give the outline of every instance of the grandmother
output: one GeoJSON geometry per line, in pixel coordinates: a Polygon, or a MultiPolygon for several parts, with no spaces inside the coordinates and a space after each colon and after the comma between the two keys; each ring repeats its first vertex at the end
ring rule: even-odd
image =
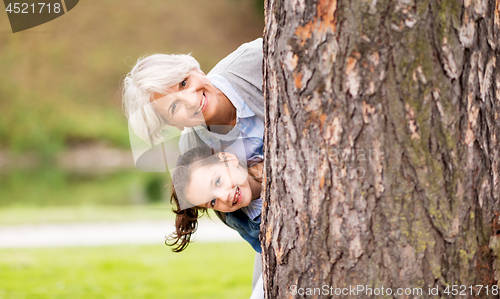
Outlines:
{"type": "Polygon", "coordinates": [[[244,142],[247,160],[262,154],[264,123],[262,60],[262,38],[242,45],[235,51],[222,60],[206,75],[201,70],[197,61],[191,55],[178,55],[156,54],[140,59],[123,81],[123,106],[133,131],[142,139],[150,144],[158,144],[163,138],[162,130],[167,126],[172,126],[184,131],[179,145],[182,152],[204,144],[221,151],[222,143],[231,141],[233,132],[238,131],[244,142]]]}

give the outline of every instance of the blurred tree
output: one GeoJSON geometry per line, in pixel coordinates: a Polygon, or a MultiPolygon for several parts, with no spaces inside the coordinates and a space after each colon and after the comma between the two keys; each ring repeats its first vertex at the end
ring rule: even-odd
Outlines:
{"type": "MultiPolygon", "coordinates": [[[[254,6],[257,12],[263,16],[264,12],[264,0],[251,0],[254,2],[254,6]]],[[[233,0],[236,1],[242,1],[240,0],[233,0]]]]}
{"type": "Polygon", "coordinates": [[[265,13],[264,12],[264,1],[262,0],[255,0],[256,5],[258,13],[259,12],[265,13]]]}
{"type": "MultiPolygon", "coordinates": [[[[300,288],[303,293],[292,298],[301,298],[323,285],[342,288],[365,286],[376,288],[423,288],[422,297],[433,297],[436,290],[441,297],[456,297],[457,287],[445,289],[449,285],[460,285],[460,294],[475,297],[484,285],[480,297],[498,298],[494,291],[500,274],[500,58],[500,1],[424,1],[268,0],[266,9],[265,54],[266,144],[266,164],[263,221],[264,280],[266,298],[287,298],[300,288]]],[[[370,297],[363,293],[353,294],[350,290],[346,298],[370,297]]],[[[322,288],[320,298],[332,290],[322,288]]]]}
{"type": "MultiPolygon", "coordinates": [[[[166,181],[163,177],[159,176],[151,176],[153,177],[149,178],[147,182],[145,187],[147,196],[148,202],[153,203],[159,202],[163,200],[164,199],[163,190],[165,190],[166,181]]],[[[170,179],[169,177],[168,180],[170,179]]]]}

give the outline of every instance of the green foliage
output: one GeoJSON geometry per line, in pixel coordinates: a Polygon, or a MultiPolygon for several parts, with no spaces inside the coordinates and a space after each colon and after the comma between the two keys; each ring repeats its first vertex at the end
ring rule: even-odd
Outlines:
{"type": "MultiPolygon", "coordinates": [[[[218,61],[242,43],[262,36],[263,18],[252,7],[254,1],[240,1],[216,0],[211,1],[195,0],[188,3],[179,0],[138,2],[133,0],[123,0],[117,5],[116,1],[102,1],[95,3],[82,1],[66,15],[40,26],[14,34],[6,33],[0,35],[0,110],[2,114],[0,121],[0,148],[7,148],[17,152],[34,151],[50,157],[63,148],[74,144],[97,141],[124,148],[129,146],[127,122],[121,111],[120,82],[138,58],[149,53],[192,53],[200,62],[204,70],[208,70],[218,61]]],[[[6,32],[10,29],[6,17],[0,20],[0,28],[6,32]]]]}
{"type": "Polygon", "coordinates": [[[251,291],[251,276],[254,256],[252,248],[244,242],[238,243],[195,243],[182,253],[173,253],[166,245],[142,246],[123,246],[79,248],[21,249],[0,249],[0,299],[29,298],[51,299],[56,298],[107,298],[129,298],[133,299],[148,298],[167,298],[171,299],[204,298],[249,298],[251,291]]]}
{"type": "Polygon", "coordinates": [[[62,169],[50,168],[41,168],[34,171],[23,171],[19,170],[8,173],[0,174],[0,207],[29,205],[34,206],[70,206],[86,204],[115,205],[138,204],[163,201],[167,202],[168,193],[167,184],[164,174],[141,172],[135,169],[127,171],[115,173],[91,175],[68,172],[62,169]],[[152,181],[157,190],[153,191],[149,190],[152,181]],[[154,195],[154,201],[150,197],[154,195]]]}
{"type": "MultiPolygon", "coordinates": [[[[30,223],[64,223],[72,221],[118,221],[172,218],[171,208],[166,202],[167,182],[163,174],[144,173],[135,169],[118,173],[82,174],[54,168],[56,157],[63,149],[84,143],[93,143],[129,149],[127,120],[121,113],[120,82],[140,56],[155,53],[193,53],[205,72],[242,43],[262,36],[263,17],[253,9],[253,1],[203,0],[136,1],[132,0],[114,1],[104,0],[97,2],[82,1],[66,15],[38,27],[14,34],[9,33],[7,17],[0,19],[0,64],[2,68],[0,75],[0,149],[22,154],[29,152],[40,158],[37,168],[0,172],[0,226],[30,223]]],[[[0,249],[0,299],[39,298],[249,298],[253,256],[252,248],[243,242],[224,244],[193,244],[182,254],[173,254],[166,245],[87,248],[0,249]]]]}
{"type": "MultiPolygon", "coordinates": [[[[164,178],[156,176],[150,178],[148,182],[146,184],[146,192],[148,201],[154,203],[158,202],[163,200],[165,196],[162,191],[162,190],[166,190],[165,186],[165,182],[164,178]]],[[[167,192],[168,195],[171,192],[167,192]]]]}
{"type": "Polygon", "coordinates": [[[193,0],[187,5],[185,1],[175,0],[142,2],[133,0],[115,1],[104,0],[97,3],[82,1],[66,15],[40,26],[14,34],[8,33],[10,28],[7,18],[0,18],[0,29],[5,33],[0,35],[0,112],[0,152],[8,151],[22,155],[26,153],[34,154],[40,161],[37,169],[12,171],[8,173],[0,168],[0,207],[26,205],[47,206],[51,205],[64,206],[87,204],[121,205],[135,203],[162,202],[166,196],[162,177],[157,174],[145,174],[135,170],[113,174],[85,175],[59,170],[54,167],[58,153],[67,148],[84,144],[96,144],[130,149],[126,116],[122,115],[120,86],[122,79],[141,56],[156,53],[193,53],[205,72],[242,43],[262,36],[263,18],[253,8],[253,1],[215,0],[211,1],[193,0]]]}

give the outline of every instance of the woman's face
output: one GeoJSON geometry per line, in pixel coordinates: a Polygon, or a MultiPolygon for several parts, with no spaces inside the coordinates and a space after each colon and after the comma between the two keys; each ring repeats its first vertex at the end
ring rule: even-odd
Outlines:
{"type": "Polygon", "coordinates": [[[232,212],[249,205],[252,199],[252,194],[248,178],[248,172],[243,167],[239,166],[238,161],[236,158],[228,158],[229,162],[222,162],[210,165],[195,167],[191,172],[191,180],[187,187],[185,194],[188,201],[195,206],[209,208],[222,212],[232,212]]]}
{"type": "Polygon", "coordinates": [[[185,127],[194,127],[201,124],[211,123],[210,122],[216,113],[219,103],[217,90],[204,74],[199,70],[195,70],[190,71],[182,81],[166,90],[166,95],[159,94],[155,94],[155,99],[152,103],[153,106],[167,122],[168,124],[176,127],[182,130],[185,127]]]}

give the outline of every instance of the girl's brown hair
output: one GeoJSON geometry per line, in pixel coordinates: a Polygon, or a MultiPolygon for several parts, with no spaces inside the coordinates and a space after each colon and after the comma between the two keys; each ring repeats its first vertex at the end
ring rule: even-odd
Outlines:
{"type": "Polygon", "coordinates": [[[187,248],[190,242],[191,236],[196,231],[198,224],[198,220],[203,214],[207,212],[206,208],[194,206],[186,209],[182,209],[181,201],[186,201],[185,196],[185,192],[190,182],[191,178],[190,174],[193,166],[198,167],[217,163],[221,161],[211,148],[204,146],[192,149],[178,158],[177,164],[172,174],[172,193],[170,201],[174,206],[173,211],[176,215],[175,226],[177,230],[166,239],[165,244],[169,246],[174,246],[173,251],[180,252],[187,248]]]}

